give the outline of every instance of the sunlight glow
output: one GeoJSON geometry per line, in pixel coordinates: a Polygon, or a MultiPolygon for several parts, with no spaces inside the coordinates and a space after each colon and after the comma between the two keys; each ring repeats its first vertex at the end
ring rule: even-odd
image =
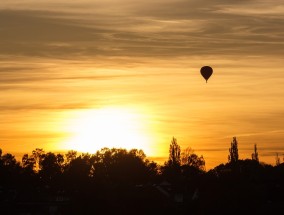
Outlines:
{"type": "Polygon", "coordinates": [[[142,149],[147,155],[150,151],[151,136],[148,134],[145,121],[141,115],[131,110],[120,108],[104,108],[102,109],[98,109],[86,110],[76,113],[72,120],[67,124],[67,132],[70,133],[70,137],[64,144],[66,149],[70,150],[70,149],[82,152],[94,153],[102,148],[106,147],[111,148],[142,149]]]}

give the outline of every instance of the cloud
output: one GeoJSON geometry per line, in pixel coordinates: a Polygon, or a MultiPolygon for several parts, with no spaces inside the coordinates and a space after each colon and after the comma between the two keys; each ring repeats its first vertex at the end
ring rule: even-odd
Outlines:
{"type": "Polygon", "coordinates": [[[0,35],[1,43],[1,49],[0,54],[5,55],[37,56],[51,58],[62,58],[112,56],[137,56],[142,57],[149,56],[157,58],[185,56],[208,55],[222,55],[233,56],[243,54],[250,55],[257,54],[262,56],[283,54],[283,38],[284,30],[282,30],[283,23],[282,8],[280,4],[272,5],[265,4],[261,1],[213,1],[186,1],[182,0],[172,1],[146,1],[140,2],[127,0],[123,1],[111,1],[103,2],[86,1],[78,3],[61,1],[61,2],[50,1],[45,7],[36,3],[30,10],[20,5],[17,10],[0,10],[0,23],[3,29],[0,35]],[[65,7],[55,7],[55,5],[65,5],[65,7]],[[258,11],[267,11],[262,13],[258,11]]]}
{"type": "Polygon", "coordinates": [[[90,108],[90,104],[86,103],[88,102],[76,103],[77,102],[69,103],[71,102],[62,104],[58,103],[54,103],[56,104],[48,103],[31,103],[21,104],[13,105],[15,104],[5,105],[1,105],[0,108],[1,111],[17,111],[15,112],[30,110],[65,110],[82,109],[86,109],[90,108]]]}
{"type": "Polygon", "coordinates": [[[65,21],[60,19],[56,20],[52,18],[52,14],[44,12],[40,13],[39,11],[35,12],[31,11],[0,11],[0,24],[2,27],[2,31],[0,35],[1,43],[1,54],[4,55],[37,56],[59,58],[63,56],[67,57],[71,55],[75,55],[83,51],[85,47],[79,44],[88,41],[95,43],[99,40],[95,31],[84,27],[76,26],[70,26],[65,19],[65,21]],[[49,15],[51,18],[45,18],[41,16],[44,14],[49,15]]]}

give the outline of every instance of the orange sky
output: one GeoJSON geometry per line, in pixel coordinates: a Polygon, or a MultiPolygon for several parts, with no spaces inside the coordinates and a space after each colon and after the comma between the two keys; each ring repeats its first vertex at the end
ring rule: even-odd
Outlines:
{"type": "Polygon", "coordinates": [[[284,36],[284,8],[281,0],[270,2],[262,0],[230,2],[224,0],[212,1],[165,0],[137,2],[133,0],[83,1],[49,0],[44,3],[33,0],[9,1],[0,0],[0,147],[5,152],[23,153],[30,152],[37,147],[58,151],[73,148],[92,151],[102,146],[103,138],[111,143],[106,145],[125,148],[140,147],[151,157],[167,157],[170,141],[174,135],[182,148],[192,147],[196,153],[205,157],[207,169],[227,160],[228,151],[233,135],[239,140],[239,148],[240,158],[250,158],[255,142],[258,146],[261,161],[274,164],[276,152],[284,154],[284,80],[283,76],[284,36]],[[214,73],[207,85],[199,72],[202,65],[212,65],[214,73]],[[78,139],[84,139],[79,147],[78,139]]]}

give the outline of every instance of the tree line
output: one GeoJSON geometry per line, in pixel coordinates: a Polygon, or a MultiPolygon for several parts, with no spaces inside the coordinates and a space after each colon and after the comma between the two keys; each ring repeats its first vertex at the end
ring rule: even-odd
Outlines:
{"type": "Polygon", "coordinates": [[[65,196],[68,201],[68,206],[62,208],[61,214],[90,214],[94,205],[99,209],[104,210],[104,214],[113,214],[113,208],[124,214],[132,214],[129,212],[137,207],[142,209],[135,214],[150,214],[154,213],[175,214],[199,214],[228,214],[227,210],[232,210],[229,214],[239,214],[247,207],[249,211],[270,212],[284,203],[284,199],[282,195],[284,191],[284,164],[280,162],[279,156],[275,166],[260,162],[257,148],[255,144],[251,159],[240,160],[238,152],[238,140],[234,137],[229,148],[228,163],[221,164],[206,172],[204,157],[196,154],[193,149],[189,148],[182,150],[175,137],[169,143],[169,157],[162,166],[148,159],[142,150],[135,149],[129,150],[117,148],[104,148],[93,154],[81,153],[71,150],[65,154],[46,152],[38,147],[29,154],[24,154],[21,161],[17,161],[14,155],[9,153],[3,154],[0,149],[0,209],[14,210],[21,205],[22,209],[29,202],[46,202],[55,201],[58,195],[65,196]],[[9,206],[4,202],[13,202],[17,207],[9,206]],[[127,202],[128,207],[123,206],[127,202]]]}

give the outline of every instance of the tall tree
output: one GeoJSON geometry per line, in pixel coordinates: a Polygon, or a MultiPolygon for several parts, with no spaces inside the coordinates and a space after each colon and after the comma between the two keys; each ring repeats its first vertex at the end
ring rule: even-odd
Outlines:
{"type": "Polygon", "coordinates": [[[181,162],[181,151],[180,146],[179,146],[175,137],[173,137],[173,138],[170,145],[169,154],[169,164],[171,165],[180,166],[181,162]]]}
{"type": "Polygon", "coordinates": [[[278,154],[277,152],[275,158],[276,162],[276,166],[279,166],[280,164],[280,159],[278,154]]]}
{"type": "Polygon", "coordinates": [[[41,162],[43,158],[44,154],[45,153],[43,149],[37,148],[36,149],[32,151],[32,155],[35,160],[36,164],[35,163],[36,171],[39,171],[41,168],[41,162]]]}
{"type": "Polygon", "coordinates": [[[252,160],[254,160],[258,162],[259,162],[259,159],[257,150],[257,146],[255,143],[254,148],[254,153],[252,153],[252,160]]]}
{"type": "Polygon", "coordinates": [[[233,137],[233,139],[231,143],[231,148],[229,148],[229,154],[228,159],[229,163],[237,163],[238,159],[239,159],[238,148],[238,143],[236,137],[233,137]]]}

